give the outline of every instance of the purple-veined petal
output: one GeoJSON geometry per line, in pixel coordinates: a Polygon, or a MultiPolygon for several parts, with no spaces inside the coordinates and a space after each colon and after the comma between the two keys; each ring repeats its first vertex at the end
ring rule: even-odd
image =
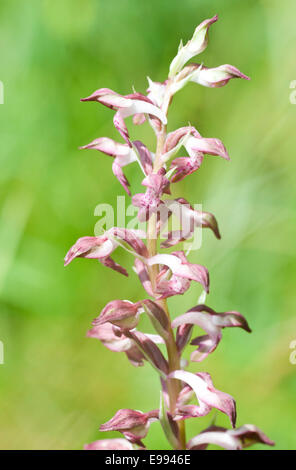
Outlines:
{"type": "Polygon", "coordinates": [[[170,66],[169,78],[173,78],[191,58],[199,54],[204,51],[207,46],[208,42],[208,30],[211,25],[218,20],[218,16],[216,15],[209,19],[204,20],[201,24],[199,24],[195,30],[191,40],[190,39],[184,47],[181,43],[177,54],[171,63],[170,66]]]}
{"type": "Polygon", "coordinates": [[[236,409],[235,400],[228,394],[220,391],[214,388],[210,375],[203,372],[195,374],[182,370],[178,370],[169,374],[168,378],[173,378],[178,379],[188,384],[193,389],[201,406],[202,403],[208,407],[217,408],[228,416],[233,427],[235,426],[236,416],[236,409]]]}

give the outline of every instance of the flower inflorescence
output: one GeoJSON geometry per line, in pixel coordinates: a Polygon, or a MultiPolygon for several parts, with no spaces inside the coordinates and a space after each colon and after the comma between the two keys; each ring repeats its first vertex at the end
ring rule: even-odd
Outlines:
{"type": "Polygon", "coordinates": [[[229,161],[229,154],[220,139],[203,137],[193,126],[185,126],[167,134],[167,117],[168,109],[174,95],[190,81],[208,87],[223,87],[233,78],[250,79],[236,68],[228,64],[209,69],[203,65],[188,62],[207,47],[209,27],[219,19],[215,16],[204,21],[196,28],[192,38],[185,46],[181,43],[177,54],[170,65],[168,79],[161,83],[148,78],[149,86],[146,95],[136,92],[123,96],[107,88],[101,88],[82,100],[98,102],[115,111],[113,121],[124,142],[118,142],[106,137],[97,138],[82,149],[94,149],[113,157],[112,171],[130,197],[132,188],[122,169],[130,163],[137,162],[144,175],[143,184],[145,192],[132,195],[132,204],[138,208],[138,220],[146,223],[147,231],[113,227],[100,236],[82,237],[74,244],[65,257],[65,266],[77,257],[98,259],[102,264],[128,276],[126,269],[116,263],[111,256],[118,247],[124,248],[134,256],[134,270],[150,298],[132,301],[126,300],[114,300],[108,303],[94,321],[87,336],[99,339],[110,351],[124,352],[132,365],[141,367],[148,361],[159,375],[161,387],[160,407],[147,413],[129,409],[121,409],[107,422],[100,427],[101,431],[119,431],[125,438],[100,440],[84,446],[88,449],[110,449],[129,450],[146,447],[143,442],[153,421],[159,420],[170,445],[175,449],[204,449],[211,443],[228,449],[241,449],[255,443],[274,445],[272,441],[253,425],[247,425],[236,428],[236,404],[232,396],[215,388],[211,376],[204,372],[193,373],[186,371],[187,363],[182,357],[184,349],[189,343],[196,346],[189,359],[194,362],[201,362],[214,352],[222,338],[223,328],[238,327],[247,331],[251,331],[246,319],[237,310],[218,313],[204,303],[209,287],[209,273],[205,266],[190,263],[184,251],[159,252],[157,240],[161,227],[174,213],[176,203],[181,209],[181,233],[170,232],[166,241],[161,244],[160,249],[166,249],[192,237],[195,227],[211,228],[216,237],[221,238],[217,222],[212,213],[196,211],[184,198],[169,199],[171,185],[187,177],[199,169],[206,155],[215,155],[229,161]],[[171,321],[166,301],[168,297],[185,294],[192,282],[198,282],[203,288],[202,302],[171,321]],[[221,428],[213,425],[186,442],[185,420],[208,415],[214,408],[228,416],[232,429],[221,428]],[[155,132],[157,144],[155,153],[151,152],[141,141],[131,141],[125,119],[133,116],[133,124],[140,125],[147,121],[155,132]],[[148,315],[157,334],[145,334],[137,329],[141,315],[148,315]],[[206,333],[191,340],[195,324],[206,333]],[[160,343],[166,345],[167,355],[163,354],[159,347],[160,343]],[[199,404],[189,404],[195,395],[199,404]],[[178,156],[180,149],[187,151],[185,156],[178,156]]]}

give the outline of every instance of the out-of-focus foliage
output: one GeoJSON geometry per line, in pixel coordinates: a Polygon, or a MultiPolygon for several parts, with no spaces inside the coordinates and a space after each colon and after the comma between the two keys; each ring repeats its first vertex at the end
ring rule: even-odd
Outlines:
{"type": "MultiPolygon", "coordinates": [[[[2,449],[80,449],[84,443],[107,436],[97,430],[99,425],[111,417],[118,408],[152,409],[158,406],[158,379],[148,365],[139,369],[132,368],[123,355],[111,353],[95,340],[84,338],[90,322],[107,302],[115,298],[137,300],[145,294],[131,272],[129,280],[103,267],[95,261],[79,260],[64,270],[63,255],[79,236],[92,235],[95,223],[94,208],[100,202],[116,203],[116,196],[124,191],[111,173],[111,159],[96,152],[78,150],[78,146],[104,135],[119,138],[112,125],[113,112],[95,103],[81,103],[78,99],[105,85],[125,95],[134,87],[140,92],[146,89],[146,75],[160,81],[166,78],[169,64],[181,39],[189,39],[196,25],[218,12],[220,19],[211,29],[209,47],[200,57],[208,67],[230,62],[252,77],[251,82],[234,80],[222,89],[208,89],[191,84],[176,96],[170,112],[170,131],[190,121],[204,136],[222,138],[232,158],[229,163],[215,157],[207,157],[200,171],[174,187],[175,196],[183,195],[193,203],[202,203],[204,210],[214,212],[220,224],[223,240],[217,241],[208,230],[204,233],[202,249],[192,253],[190,260],[207,265],[211,275],[211,293],[206,302],[216,310],[237,309],[246,316],[253,330],[252,335],[236,330],[226,331],[217,351],[200,365],[194,364],[192,370],[206,370],[212,374],[216,387],[233,395],[238,401],[238,424],[255,423],[277,442],[277,449],[296,449],[295,419],[296,367],[289,362],[290,342],[296,338],[295,253],[295,211],[296,193],[295,126],[296,106],[290,103],[290,82],[296,79],[295,58],[295,3],[291,0],[174,0],[166,1],[110,0],[106,2],[95,0],[2,0],[0,5],[1,79],[4,84],[5,103],[0,106],[1,133],[0,292],[1,296],[0,337],[5,347],[5,364],[0,366],[0,445],[2,449]]],[[[196,303],[201,290],[193,284],[188,295],[169,301],[173,317],[196,303]]],[[[150,448],[167,448],[159,426],[156,422],[145,441],[150,448]]],[[[151,130],[146,126],[132,130],[132,136],[143,139],[153,148],[155,144],[151,130]]],[[[188,435],[192,436],[208,425],[210,417],[188,422],[188,435]]],[[[135,165],[127,170],[129,179],[140,189],[140,175],[135,165]]],[[[117,259],[131,267],[128,253],[118,253],[117,259]]],[[[219,415],[217,424],[226,424],[224,417],[219,415]]]]}

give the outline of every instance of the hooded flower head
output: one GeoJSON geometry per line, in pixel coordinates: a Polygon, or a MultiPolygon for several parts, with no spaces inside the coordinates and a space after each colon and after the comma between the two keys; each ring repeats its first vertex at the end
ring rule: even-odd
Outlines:
{"type": "Polygon", "coordinates": [[[212,352],[216,349],[222,338],[222,329],[228,327],[239,327],[250,333],[251,331],[246,320],[239,312],[233,311],[218,313],[212,309],[204,305],[197,305],[184,314],[174,319],[172,323],[173,328],[182,326],[183,325],[197,325],[206,331],[207,335],[200,336],[191,341],[191,345],[197,345],[198,349],[191,354],[191,360],[194,361],[199,362],[203,360],[212,352]]]}
{"type": "Polygon", "coordinates": [[[131,247],[135,255],[144,256],[148,256],[147,248],[139,236],[145,236],[141,231],[124,229],[122,228],[115,227],[105,232],[105,234],[99,237],[83,237],[77,240],[77,241],[69,250],[65,257],[65,267],[74,259],[78,257],[94,259],[98,259],[103,264],[127,276],[128,276],[126,270],[114,262],[110,256],[113,252],[121,243],[125,243],[131,247]]]}
{"type": "Polygon", "coordinates": [[[126,300],[113,300],[106,305],[99,316],[91,323],[95,326],[98,325],[98,326],[108,322],[125,329],[126,328],[130,329],[135,327],[138,323],[139,315],[143,310],[140,302],[133,303],[126,300]]]}
{"type": "Polygon", "coordinates": [[[193,280],[201,284],[208,293],[209,291],[209,277],[208,270],[204,266],[196,264],[189,263],[183,251],[178,251],[170,254],[159,254],[152,257],[147,260],[147,264],[150,266],[157,264],[167,266],[170,270],[172,274],[183,279],[193,280]]]}
{"type": "Polygon", "coordinates": [[[167,122],[166,118],[162,111],[158,107],[154,105],[152,101],[144,95],[140,93],[135,93],[123,96],[109,89],[103,88],[97,90],[89,96],[80,101],[96,101],[108,107],[113,110],[117,110],[113,120],[114,124],[116,128],[130,147],[132,146],[129,139],[129,134],[124,119],[130,116],[141,114],[146,114],[159,120],[164,124],[167,122]]]}
{"type": "Polygon", "coordinates": [[[117,431],[122,432],[125,437],[130,441],[136,443],[138,442],[147,435],[150,425],[151,421],[155,420],[158,416],[157,412],[153,411],[149,413],[144,413],[130,409],[121,409],[107,422],[101,425],[100,428],[101,431],[117,431]]]}
{"type": "Polygon", "coordinates": [[[177,413],[177,418],[185,419],[186,418],[203,416],[208,413],[213,408],[220,410],[228,416],[233,427],[235,426],[236,416],[236,407],[235,400],[228,394],[214,388],[211,377],[208,373],[202,372],[195,374],[185,371],[179,370],[171,373],[168,377],[178,379],[187,384],[192,388],[199,402],[199,406],[189,405],[179,406],[177,413]]]}

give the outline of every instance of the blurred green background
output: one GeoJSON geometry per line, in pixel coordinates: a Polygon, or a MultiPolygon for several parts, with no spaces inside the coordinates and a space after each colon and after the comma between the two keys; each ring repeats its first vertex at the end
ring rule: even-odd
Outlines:
{"type": "MultiPolygon", "coordinates": [[[[113,435],[98,432],[99,425],[109,419],[118,408],[153,409],[159,405],[159,381],[149,365],[136,369],[130,366],[125,356],[108,351],[98,341],[84,337],[91,321],[107,302],[115,298],[137,300],[145,295],[132,273],[130,255],[118,251],[116,259],[128,267],[131,276],[127,279],[91,260],[78,260],[64,270],[62,257],[79,236],[93,235],[95,222],[94,207],[101,202],[116,205],[116,196],[125,193],[111,172],[111,159],[97,152],[80,152],[78,147],[100,136],[119,137],[112,124],[113,112],[97,104],[80,103],[79,99],[102,87],[109,87],[123,94],[146,89],[146,76],[163,81],[181,38],[188,41],[197,23],[218,13],[220,20],[211,28],[209,47],[200,57],[208,67],[230,62],[252,78],[251,82],[234,80],[222,89],[207,89],[192,83],[175,97],[169,116],[170,131],[191,121],[204,136],[222,138],[231,156],[231,162],[208,156],[199,171],[174,187],[174,195],[184,197],[217,215],[223,239],[218,242],[209,231],[204,231],[202,249],[191,254],[190,260],[207,265],[211,276],[211,292],[206,303],[219,311],[236,308],[246,316],[253,330],[251,336],[238,329],[225,331],[223,340],[215,353],[201,364],[193,364],[191,371],[205,370],[211,373],[216,387],[235,396],[238,407],[238,425],[254,422],[275,440],[277,449],[295,449],[296,387],[296,366],[290,363],[290,344],[296,337],[295,199],[295,122],[296,106],[290,102],[290,82],[296,79],[295,55],[296,39],[295,20],[296,6],[294,0],[172,0],[168,1],[110,0],[106,2],[95,0],[0,0],[1,79],[4,84],[5,103],[0,106],[2,161],[1,169],[0,282],[1,297],[0,336],[5,348],[5,364],[0,366],[0,448],[5,449],[80,449],[84,443],[113,435]]],[[[201,289],[193,284],[187,295],[168,301],[174,317],[196,303],[201,289]]],[[[152,425],[145,442],[151,449],[168,448],[158,423],[152,425]]],[[[130,128],[132,137],[143,139],[152,149],[155,145],[152,131],[145,125],[140,128],[130,128]]],[[[188,423],[188,436],[193,436],[208,425],[213,415],[188,423]]],[[[126,172],[137,193],[140,189],[141,176],[134,164],[126,172]]],[[[220,412],[216,423],[229,425],[220,412]]]]}

